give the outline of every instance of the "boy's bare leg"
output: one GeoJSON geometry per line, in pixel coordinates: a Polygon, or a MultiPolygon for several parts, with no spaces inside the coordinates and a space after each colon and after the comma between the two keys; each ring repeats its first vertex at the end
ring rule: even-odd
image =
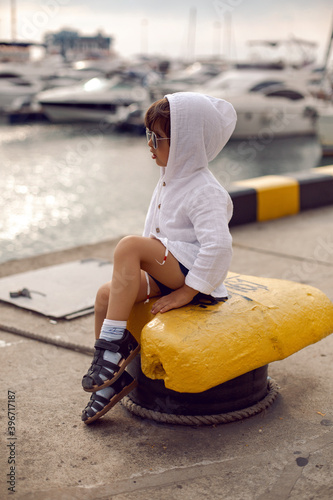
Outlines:
{"type": "Polygon", "coordinates": [[[111,283],[111,281],[101,286],[96,295],[94,310],[95,335],[95,337],[97,340],[99,337],[103,322],[106,316],[107,308],[109,299],[109,295],[111,283]]]}
{"type": "Polygon", "coordinates": [[[121,240],[117,246],[114,253],[114,267],[110,290],[109,299],[106,318],[121,321],[127,321],[133,306],[141,292],[142,288],[142,275],[141,270],[146,271],[170,288],[177,289],[183,286],[185,282],[185,278],[180,269],[179,263],[170,252],[163,266],[162,264],[165,254],[165,248],[159,240],[137,236],[130,236],[121,240]]]}
{"type": "MultiPolygon", "coordinates": [[[[98,339],[99,338],[103,322],[106,317],[108,307],[110,291],[111,287],[111,280],[103,285],[98,291],[96,296],[94,312],[95,326],[95,338],[98,339]]],[[[135,301],[136,302],[143,302],[147,297],[147,282],[145,272],[141,270],[141,280],[139,292],[135,301]]],[[[155,297],[160,295],[160,291],[155,281],[149,276],[150,288],[150,297],[155,297]]]]}
{"type": "MultiPolygon", "coordinates": [[[[185,286],[185,277],[180,269],[178,261],[170,253],[164,262],[165,248],[161,242],[155,239],[133,236],[121,240],[117,246],[114,255],[114,267],[112,280],[100,288],[96,297],[95,312],[95,319],[96,337],[101,344],[110,341],[115,343],[121,339],[125,341],[130,333],[122,330],[125,326],[135,301],[143,301],[147,295],[146,272],[169,287],[175,289],[166,300],[163,296],[155,303],[160,302],[154,312],[168,310],[174,307],[179,307],[190,301],[197,292],[185,286]]],[[[83,387],[87,390],[96,390],[82,414],[82,420],[86,423],[91,423],[108,411],[125,395],[134,388],[136,383],[124,369],[131,360],[139,347],[132,349],[123,356],[121,369],[114,374],[114,363],[120,363],[122,355],[109,349],[103,345],[99,345],[99,350],[94,358],[91,368],[83,379],[83,387]]],[[[150,279],[152,297],[160,294],[160,290],[154,281],[150,279]]]]}
{"type": "MultiPolygon", "coordinates": [[[[144,270],[171,288],[179,289],[156,302],[152,311],[154,313],[183,305],[191,301],[197,292],[184,286],[185,278],[179,267],[178,262],[170,252],[163,266],[158,263],[163,262],[166,249],[159,240],[137,236],[130,236],[121,240],[117,246],[114,255],[114,270],[112,280],[101,287],[97,294],[95,305],[95,337],[99,338],[101,327],[105,318],[116,320],[127,320],[134,303],[145,300],[146,296],[147,286],[144,270]]],[[[150,278],[151,298],[161,294],[154,280],[150,278]]]]}

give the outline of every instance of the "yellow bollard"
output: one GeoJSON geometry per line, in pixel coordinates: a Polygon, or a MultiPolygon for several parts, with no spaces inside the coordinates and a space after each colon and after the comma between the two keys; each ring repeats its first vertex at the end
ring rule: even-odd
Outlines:
{"type": "Polygon", "coordinates": [[[282,280],[255,277],[229,273],[226,282],[230,298],[227,302],[203,307],[191,304],[182,308],[153,316],[150,312],[152,301],[148,304],[137,304],[133,309],[128,325],[129,329],[141,343],[141,360],[143,373],[150,379],[163,379],[166,388],[179,392],[200,393],[272,362],[283,359],[303,348],[318,341],[333,332],[333,305],[323,292],[310,286],[282,280]]]}

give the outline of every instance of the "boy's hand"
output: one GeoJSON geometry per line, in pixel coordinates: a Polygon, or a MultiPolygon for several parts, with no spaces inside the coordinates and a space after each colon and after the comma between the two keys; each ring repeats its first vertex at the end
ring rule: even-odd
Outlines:
{"type": "Polygon", "coordinates": [[[187,304],[197,295],[198,291],[191,288],[184,284],[182,287],[170,293],[169,295],[163,296],[155,302],[152,308],[151,313],[155,314],[159,312],[162,313],[166,312],[172,309],[179,308],[187,304]]]}

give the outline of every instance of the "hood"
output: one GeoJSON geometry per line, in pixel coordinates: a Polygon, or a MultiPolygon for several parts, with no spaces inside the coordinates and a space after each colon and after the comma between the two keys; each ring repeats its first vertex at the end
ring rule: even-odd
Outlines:
{"type": "Polygon", "coordinates": [[[199,170],[208,168],[208,163],[214,159],[228,141],[236,125],[236,113],[232,105],[224,100],[198,93],[190,92],[178,92],[178,93],[166,95],[170,105],[171,127],[170,135],[171,139],[169,156],[167,166],[162,168],[162,174],[166,180],[187,177],[199,170]]]}

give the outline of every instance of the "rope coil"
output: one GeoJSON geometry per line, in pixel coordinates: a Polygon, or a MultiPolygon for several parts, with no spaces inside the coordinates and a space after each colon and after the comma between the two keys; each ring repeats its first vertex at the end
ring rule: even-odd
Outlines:
{"type": "Polygon", "coordinates": [[[261,401],[247,408],[237,411],[213,415],[177,415],[164,413],[145,408],[133,402],[128,395],[124,397],[121,402],[126,409],[133,414],[142,418],[146,418],[161,423],[196,426],[223,424],[238,421],[255,415],[265,410],[271,406],[275,400],[279,392],[279,385],[272,379],[268,378],[268,393],[261,401]]]}

